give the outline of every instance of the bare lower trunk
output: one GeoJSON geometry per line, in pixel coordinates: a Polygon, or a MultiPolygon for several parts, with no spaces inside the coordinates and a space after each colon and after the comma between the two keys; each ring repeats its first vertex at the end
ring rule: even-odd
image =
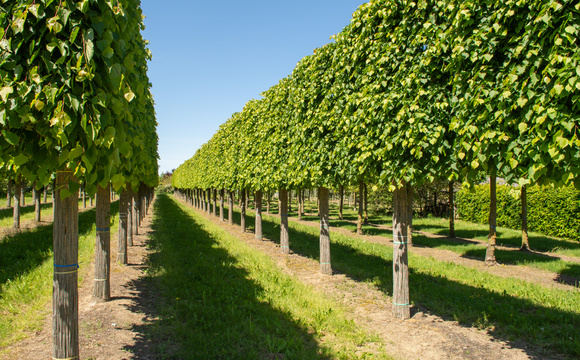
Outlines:
{"type": "Polygon", "coordinates": [[[217,189],[213,189],[213,216],[216,217],[217,215],[217,189]]]}
{"type": "Polygon", "coordinates": [[[100,185],[97,187],[96,212],[96,229],[95,256],[95,271],[93,297],[93,301],[108,301],[110,298],[110,204],[111,200],[110,185],[103,189],[100,185]]]}
{"type": "Polygon", "coordinates": [[[75,181],[72,171],[58,171],[56,175],[56,185],[55,208],[53,230],[54,273],[53,280],[53,359],[77,359],[79,355],[79,345],[78,338],[79,334],[78,317],[78,192],[74,192],[69,197],[62,199],[60,194],[63,189],[68,189],[69,181],[75,181]]]}
{"type": "Polygon", "coordinates": [[[33,186],[33,196],[35,207],[35,222],[39,223],[41,220],[41,203],[40,192],[36,190],[36,183],[34,183],[33,186]]]}
{"type": "Polygon", "coordinates": [[[127,246],[129,247],[133,246],[133,235],[134,231],[133,229],[134,225],[133,216],[133,207],[134,209],[133,202],[133,191],[129,184],[128,188],[127,211],[127,246]]]}
{"type": "Polygon", "coordinates": [[[46,187],[44,187],[43,190],[43,202],[46,203],[47,203],[47,200],[48,192],[46,187]]]}
{"type": "Polygon", "coordinates": [[[522,244],[520,250],[525,251],[530,251],[528,232],[528,228],[527,215],[528,211],[527,202],[527,186],[523,185],[521,189],[522,223],[522,244]]]}
{"type": "Polygon", "coordinates": [[[365,212],[364,219],[364,224],[368,224],[369,223],[368,212],[368,189],[367,184],[364,184],[364,214],[365,212]]]}
{"type": "Polygon", "coordinates": [[[220,211],[219,209],[220,217],[220,221],[223,222],[224,220],[224,191],[225,193],[224,189],[221,189],[220,192],[220,211]]]}
{"type": "Polygon", "coordinates": [[[246,201],[247,201],[245,188],[241,191],[240,204],[240,208],[241,218],[240,220],[241,232],[244,233],[246,229],[246,201]]]}
{"type": "Polygon", "coordinates": [[[413,244],[412,240],[413,212],[413,197],[414,193],[413,188],[410,184],[406,184],[407,198],[407,200],[406,198],[408,208],[407,211],[408,218],[407,225],[407,240],[408,246],[412,246],[413,244]]]}
{"type": "Polygon", "coordinates": [[[281,231],[280,236],[280,244],[282,253],[289,254],[289,245],[288,222],[288,211],[287,207],[288,193],[286,189],[279,189],[279,204],[280,224],[281,222],[280,231],[281,231]]]}
{"type": "Polygon", "coordinates": [[[339,189],[340,196],[339,205],[339,219],[342,220],[343,220],[343,214],[344,196],[344,187],[341,185],[339,189]]]}
{"type": "Polygon", "coordinates": [[[288,212],[292,212],[292,190],[289,190],[288,193],[288,212]]]}
{"type": "Polygon", "coordinates": [[[409,286],[408,279],[408,246],[407,241],[408,221],[409,217],[408,213],[409,207],[407,203],[407,198],[408,192],[405,185],[394,191],[393,196],[393,314],[396,318],[404,320],[410,318],[409,286]]]}
{"type": "Polygon", "coordinates": [[[133,246],[133,240],[135,239],[136,235],[139,235],[140,213],[140,199],[138,194],[139,193],[134,191],[132,192],[133,200],[132,198],[133,210],[132,212],[133,218],[132,226],[133,230],[133,235],[134,235],[131,241],[130,245],[133,246]]]}
{"type": "Polygon", "coordinates": [[[119,215],[118,238],[118,254],[117,261],[121,264],[127,264],[128,259],[127,254],[127,246],[129,230],[128,226],[129,222],[129,207],[130,195],[128,190],[122,190],[120,194],[119,205],[119,215]]]}
{"type": "Polygon", "coordinates": [[[301,191],[299,188],[297,192],[298,200],[298,219],[301,220],[302,218],[302,198],[301,191]]]}
{"type": "Polygon", "coordinates": [[[13,228],[16,229],[20,229],[20,219],[21,197],[21,184],[22,186],[20,179],[17,179],[14,186],[14,192],[13,198],[14,202],[13,207],[13,228]]]}
{"type": "Polygon", "coordinates": [[[267,214],[270,214],[270,209],[271,195],[271,191],[268,191],[267,194],[267,209],[266,207],[267,214]]]}
{"type": "Polygon", "coordinates": [[[255,216],[255,238],[258,240],[262,240],[263,236],[262,227],[262,192],[260,191],[256,191],[254,196],[255,216]]]}
{"type": "Polygon", "coordinates": [[[234,197],[234,193],[235,192],[231,191],[229,193],[228,219],[228,223],[229,225],[233,225],[234,224],[233,219],[233,211],[234,197]]]}
{"type": "Polygon", "coordinates": [[[488,265],[495,265],[496,263],[495,255],[496,243],[497,232],[496,228],[497,210],[496,180],[496,171],[495,166],[491,169],[490,180],[490,202],[489,225],[489,229],[488,242],[486,252],[485,263],[488,265]]]}
{"type": "Polygon", "coordinates": [[[13,205],[11,205],[12,197],[12,180],[8,180],[7,187],[7,196],[6,201],[8,209],[9,208],[13,205]]]}
{"type": "Polygon", "coordinates": [[[26,206],[25,192],[26,184],[25,182],[21,180],[20,189],[21,206],[23,207],[26,206]]]}
{"type": "Polygon", "coordinates": [[[82,193],[82,198],[83,208],[85,208],[86,210],[87,204],[86,198],[87,198],[85,189],[84,188],[83,186],[82,193]]]}
{"type": "Polygon", "coordinates": [[[449,227],[450,233],[449,237],[451,238],[455,238],[455,210],[454,189],[454,182],[450,180],[449,185],[449,227]]]}
{"type": "Polygon", "coordinates": [[[330,252],[330,243],[329,220],[329,189],[321,186],[318,190],[320,219],[320,236],[319,240],[320,244],[320,269],[322,274],[332,275],[331,259],[330,252]]]}
{"type": "Polygon", "coordinates": [[[358,235],[362,235],[362,227],[364,219],[364,206],[363,201],[361,201],[363,197],[364,188],[364,184],[361,180],[359,183],[359,198],[358,215],[357,228],[356,232],[358,235]]]}

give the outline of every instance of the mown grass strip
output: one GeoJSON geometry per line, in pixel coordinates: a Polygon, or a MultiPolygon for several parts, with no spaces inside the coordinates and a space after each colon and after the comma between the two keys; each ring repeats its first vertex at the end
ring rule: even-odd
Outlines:
{"type": "Polygon", "coordinates": [[[149,331],[156,345],[158,358],[199,358],[272,359],[281,354],[287,359],[337,358],[342,359],[372,358],[377,359],[389,358],[381,350],[380,340],[356,328],[355,322],[348,319],[343,308],[319,293],[278,269],[271,259],[250,247],[218,226],[206,220],[192,209],[160,193],[156,203],[150,244],[154,252],[151,256],[149,274],[155,287],[159,288],[164,296],[159,307],[160,319],[149,331]]]}
{"type": "MultiPolygon", "coordinates": [[[[547,352],[555,350],[573,358],[580,356],[580,292],[551,289],[517,279],[498,277],[469,267],[414,255],[410,249],[410,296],[413,303],[430,312],[448,319],[455,320],[464,325],[488,330],[493,336],[506,341],[522,341],[547,352]]],[[[383,245],[366,242],[339,234],[331,233],[331,253],[333,269],[374,285],[388,296],[392,295],[392,249],[383,245]]],[[[293,252],[314,259],[319,257],[318,228],[290,222],[290,246],[293,252]]],[[[274,216],[264,215],[263,231],[267,238],[279,240],[279,219],[274,216]]],[[[234,220],[239,225],[239,213],[235,212],[234,220]]],[[[247,222],[253,224],[253,215],[249,214],[247,222]]]]}
{"type": "MultiPolygon", "coordinates": [[[[44,320],[51,310],[46,307],[52,298],[53,265],[52,242],[52,224],[37,227],[31,230],[6,237],[0,240],[0,346],[4,347],[24,337],[27,332],[40,329],[44,320]]],[[[95,208],[79,213],[79,285],[87,274],[88,268],[93,259],[96,233],[95,222],[95,208]]],[[[118,213],[118,202],[113,202],[111,206],[111,219],[118,213]]],[[[116,230],[118,225],[116,220],[111,228],[112,235],[116,230]]]]}

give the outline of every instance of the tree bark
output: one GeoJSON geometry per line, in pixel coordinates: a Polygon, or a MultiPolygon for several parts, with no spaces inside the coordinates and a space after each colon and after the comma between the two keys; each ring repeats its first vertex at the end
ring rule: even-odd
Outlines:
{"type": "Polygon", "coordinates": [[[321,186],[318,190],[320,221],[320,236],[319,240],[320,244],[320,269],[322,274],[328,275],[332,275],[331,259],[330,252],[330,243],[329,220],[329,189],[321,186]]]}
{"type": "Polygon", "coordinates": [[[292,212],[292,190],[289,190],[288,193],[288,212],[292,212]]]}
{"type": "Polygon", "coordinates": [[[132,191],[132,203],[133,207],[132,214],[133,216],[132,221],[133,219],[132,224],[133,236],[130,243],[130,246],[133,246],[133,241],[136,235],[139,235],[140,213],[139,215],[140,210],[140,206],[139,205],[140,201],[139,197],[138,192],[132,191]]]}
{"type": "Polygon", "coordinates": [[[21,198],[21,193],[22,195],[21,188],[22,184],[21,181],[21,177],[19,176],[15,183],[14,187],[13,198],[13,228],[16,229],[20,229],[20,218],[21,198]]]}
{"type": "Polygon", "coordinates": [[[46,185],[43,189],[43,202],[46,203],[47,203],[47,197],[48,191],[47,193],[47,188],[46,185]]]}
{"type": "Polygon", "coordinates": [[[125,265],[128,261],[128,255],[127,253],[129,228],[128,228],[130,216],[129,211],[130,205],[129,207],[130,195],[128,189],[123,189],[120,194],[119,205],[119,215],[118,238],[118,254],[117,261],[121,264],[125,265]]]}
{"type": "Polygon", "coordinates": [[[12,194],[12,180],[8,180],[7,185],[7,198],[6,200],[7,206],[9,209],[12,205],[11,206],[12,194]]]}
{"type": "Polygon", "coordinates": [[[22,177],[20,175],[20,193],[21,205],[22,207],[26,206],[26,201],[25,196],[26,190],[25,192],[26,186],[26,182],[24,181],[22,181],[22,177]]]}
{"type": "Polygon", "coordinates": [[[262,191],[256,191],[254,196],[255,216],[255,237],[258,241],[263,239],[262,223],[262,198],[263,196],[262,191]]]}
{"type": "Polygon", "coordinates": [[[93,297],[93,301],[108,301],[110,298],[110,208],[111,198],[110,185],[103,189],[100,185],[97,187],[96,210],[96,229],[95,256],[95,271],[93,297]]]}
{"type": "Polygon", "coordinates": [[[129,247],[133,246],[133,235],[134,231],[133,228],[135,225],[133,220],[134,218],[134,214],[133,208],[134,210],[133,201],[133,193],[134,193],[131,187],[131,185],[128,185],[128,189],[127,191],[128,195],[127,204],[127,247],[129,247]]]}
{"type": "Polygon", "coordinates": [[[301,220],[302,220],[302,206],[303,204],[302,199],[303,199],[302,195],[302,191],[299,189],[297,190],[298,202],[298,219],[301,220]]]}
{"type": "Polygon", "coordinates": [[[267,214],[270,214],[270,209],[271,195],[271,191],[268,191],[267,194],[267,210],[266,208],[267,214]]]}
{"type": "Polygon", "coordinates": [[[339,219],[342,220],[343,220],[343,214],[344,196],[344,186],[341,185],[339,189],[340,196],[339,205],[339,219]]]}
{"type": "Polygon", "coordinates": [[[527,216],[528,212],[527,199],[527,186],[523,185],[521,188],[521,204],[522,210],[521,208],[522,214],[522,244],[520,250],[525,251],[530,251],[528,232],[528,227],[527,216]]]}
{"type": "Polygon", "coordinates": [[[410,184],[406,184],[407,197],[406,200],[408,208],[407,211],[408,218],[407,227],[407,242],[408,246],[412,246],[413,244],[412,240],[413,236],[412,234],[413,218],[413,197],[414,193],[413,188],[410,184]]]}
{"type": "Polygon", "coordinates": [[[395,190],[393,194],[393,290],[393,314],[396,318],[404,320],[410,318],[409,286],[408,279],[408,252],[407,241],[408,221],[409,217],[408,212],[409,207],[407,203],[408,192],[405,185],[395,190]]]}
{"type": "Polygon", "coordinates": [[[448,209],[449,215],[449,225],[450,233],[449,237],[451,238],[455,238],[456,237],[455,232],[455,209],[454,188],[454,182],[450,180],[449,185],[449,211],[448,209]]]}
{"type": "Polygon", "coordinates": [[[229,191],[229,195],[228,214],[228,223],[229,225],[233,225],[234,224],[233,219],[233,211],[234,197],[234,193],[233,191],[229,191]]]}
{"type": "Polygon", "coordinates": [[[82,199],[83,207],[85,210],[87,206],[86,197],[86,192],[84,187],[83,186],[82,193],[82,199]]]}
{"type": "Polygon", "coordinates": [[[241,231],[243,233],[245,233],[246,227],[246,201],[247,201],[245,189],[242,189],[240,195],[240,209],[241,217],[240,221],[241,231]]]}
{"type": "Polygon", "coordinates": [[[496,228],[497,210],[496,178],[496,172],[495,165],[492,165],[490,176],[490,202],[489,225],[489,229],[488,242],[486,251],[485,262],[488,265],[494,265],[497,263],[495,257],[496,242],[497,232],[496,228]]]}
{"type": "Polygon", "coordinates": [[[279,204],[280,224],[281,222],[280,231],[281,231],[280,236],[280,242],[281,250],[283,254],[289,254],[289,245],[288,222],[288,208],[287,210],[288,192],[284,189],[279,189],[279,204]]]}
{"type": "Polygon", "coordinates": [[[220,215],[220,221],[223,222],[224,220],[224,191],[225,193],[224,189],[221,189],[220,192],[220,207],[219,211],[220,215]]]}
{"type": "Polygon", "coordinates": [[[369,224],[368,211],[368,187],[366,183],[364,185],[364,211],[365,215],[364,220],[364,224],[369,224]]]}
{"type": "Polygon", "coordinates": [[[213,189],[213,216],[216,217],[217,215],[217,189],[213,189]]]}
{"type": "Polygon", "coordinates": [[[34,182],[33,187],[33,195],[35,207],[35,222],[38,223],[41,221],[41,203],[40,192],[36,190],[36,182],[34,182]]]}
{"type": "Polygon", "coordinates": [[[78,338],[79,334],[78,317],[78,192],[75,192],[65,199],[61,199],[61,190],[69,188],[69,181],[76,181],[72,171],[58,171],[56,175],[56,185],[55,208],[53,230],[54,273],[53,280],[53,359],[76,359],[79,355],[79,345],[78,338]]]}
{"type": "Polygon", "coordinates": [[[362,200],[363,198],[364,187],[364,183],[361,181],[359,181],[359,196],[358,217],[356,234],[361,235],[362,235],[362,227],[364,219],[364,204],[362,200]]]}

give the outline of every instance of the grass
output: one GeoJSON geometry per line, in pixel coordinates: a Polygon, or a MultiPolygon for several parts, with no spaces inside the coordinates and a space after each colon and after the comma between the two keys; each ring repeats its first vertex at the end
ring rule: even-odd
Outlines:
{"type": "Polygon", "coordinates": [[[381,352],[381,345],[377,338],[362,331],[346,316],[347,310],[325,296],[278,269],[271,259],[247,246],[218,226],[206,220],[191,209],[172,200],[166,195],[158,195],[154,216],[151,243],[154,252],[150,259],[150,275],[152,283],[163,295],[159,308],[160,318],[148,331],[156,344],[159,358],[222,358],[273,359],[279,356],[289,359],[337,358],[346,359],[389,358],[381,352]]]}
{"type": "MultiPolygon", "coordinates": [[[[580,304],[580,293],[549,288],[516,279],[499,277],[460,265],[413,255],[412,250],[409,255],[410,271],[409,277],[411,301],[419,308],[470,327],[485,329],[494,337],[510,342],[525,341],[528,349],[537,348],[547,353],[557,351],[571,358],[577,358],[580,354],[580,304]]],[[[392,295],[392,249],[386,246],[363,241],[338,234],[331,233],[332,266],[334,270],[374,285],[388,296],[392,295]]],[[[319,256],[318,228],[290,222],[290,245],[293,252],[317,260],[319,256]]],[[[263,228],[266,238],[279,240],[279,221],[276,217],[265,215],[263,228]]],[[[247,223],[253,224],[253,215],[248,213],[247,223]]],[[[239,213],[235,212],[234,221],[239,224],[239,213]]]]}
{"type": "MultiPolygon", "coordinates": [[[[30,199],[27,198],[26,206],[21,207],[20,212],[20,216],[21,228],[25,222],[33,221],[35,213],[35,207],[31,197],[30,199]]],[[[2,209],[0,208],[0,228],[8,228],[12,227],[13,223],[13,208],[6,208],[2,209]]],[[[52,221],[53,213],[52,206],[52,202],[46,203],[41,203],[41,221],[45,222],[48,221],[52,221]]],[[[83,205],[82,200],[79,199],[79,210],[83,210],[83,205]]],[[[87,209],[89,206],[89,201],[87,201],[87,209]]]]}
{"type": "MultiPolygon", "coordinates": [[[[5,237],[0,242],[0,346],[4,347],[24,337],[27,332],[40,329],[43,325],[43,321],[50,312],[47,304],[51,301],[52,295],[53,265],[52,240],[52,224],[37,227],[32,230],[5,237]]],[[[94,254],[96,232],[95,225],[95,208],[79,213],[79,284],[83,281],[94,254]]],[[[118,201],[111,204],[111,218],[118,213],[118,201]]],[[[111,230],[113,234],[118,224],[115,223],[111,230]]]]}

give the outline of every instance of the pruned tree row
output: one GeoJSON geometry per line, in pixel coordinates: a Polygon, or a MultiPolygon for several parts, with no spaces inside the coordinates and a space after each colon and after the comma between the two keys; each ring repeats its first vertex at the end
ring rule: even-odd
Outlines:
{"type": "MultiPolygon", "coordinates": [[[[396,315],[408,318],[407,247],[410,240],[412,188],[435,180],[460,181],[474,184],[484,177],[500,177],[522,186],[532,183],[580,186],[579,130],[580,66],[579,36],[580,24],[580,5],[574,1],[548,2],[457,0],[405,2],[390,0],[373,0],[357,9],[348,27],[334,37],[335,41],[318,49],[298,63],[292,74],[261,94],[261,100],[251,100],[221,126],[217,133],[174,173],[173,186],[180,191],[191,189],[218,189],[267,192],[278,191],[280,195],[281,237],[282,250],[286,251],[286,191],[290,189],[319,188],[321,231],[321,270],[328,273],[331,257],[327,256],[327,188],[341,189],[345,186],[359,185],[361,195],[366,183],[388,186],[394,191],[394,238],[396,315]]],[[[495,213],[490,213],[490,238],[486,262],[495,263],[495,213]]]]}
{"type": "MultiPolygon", "coordinates": [[[[92,198],[97,194],[97,230],[94,298],[101,300],[109,299],[110,237],[110,188],[119,193],[135,192],[134,200],[139,208],[143,197],[151,198],[150,189],[157,184],[157,139],[154,106],[147,74],[147,61],[151,55],[141,34],[143,25],[139,0],[97,1],[43,1],[25,0],[3,2],[0,6],[0,173],[12,181],[12,191],[15,195],[25,181],[32,183],[37,191],[51,184],[54,191],[54,236],[53,357],[59,359],[79,359],[78,336],[78,295],[77,280],[78,258],[78,196],[80,188],[92,198]]],[[[135,210],[140,215],[145,207],[135,210]]],[[[132,222],[140,222],[137,216],[132,222]]]]}

